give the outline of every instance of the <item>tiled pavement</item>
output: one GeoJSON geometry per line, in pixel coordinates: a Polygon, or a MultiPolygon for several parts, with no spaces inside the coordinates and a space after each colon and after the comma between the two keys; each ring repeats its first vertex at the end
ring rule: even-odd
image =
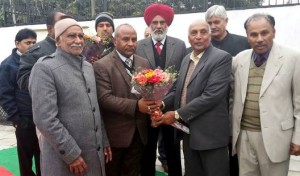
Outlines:
{"type": "MultiPolygon", "coordinates": [[[[15,147],[16,145],[16,141],[14,131],[15,131],[13,127],[12,126],[2,125],[0,123],[0,150],[8,148],[15,147]]],[[[300,156],[297,157],[293,156],[291,157],[290,166],[290,170],[288,176],[300,176],[300,156]]],[[[157,161],[156,163],[157,167],[156,165],[157,170],[162,171],[163,171],[161,167],[159,162],[157,161]]],[[[182,159],[182,164],[183,162],[183,157],[182,159]]]]}

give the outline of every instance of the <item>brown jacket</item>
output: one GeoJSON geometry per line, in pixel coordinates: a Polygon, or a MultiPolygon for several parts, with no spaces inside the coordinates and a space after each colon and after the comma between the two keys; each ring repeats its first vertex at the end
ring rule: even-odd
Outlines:
{"type": "MultiPolygon", "coordinates": [[[[111,148],[112,147],[128,147],[130,144],[133,138],[135,130],[138,129],[142,141],[145,145],[147,142],[147,128],[146,121],[149,116],[145,114],[140,113],[137,108],[137,102],[141,97],[131,93],[132,86],[131,83],[131,78],[126,71],[122,61],[115,50],[113,52],[98,61],[94,63],[94,67],[97,89],[97,93],[100,109],[107,133],[111,148]]],[[[148,61],[140,56],[134,55],[134,68],[150,68],[148,61]]]]}

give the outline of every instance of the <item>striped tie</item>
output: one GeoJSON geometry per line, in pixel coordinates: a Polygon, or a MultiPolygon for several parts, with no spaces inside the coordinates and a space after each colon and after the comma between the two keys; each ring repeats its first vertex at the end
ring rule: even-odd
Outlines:
{"type": "Polygon", "coordinates": [[[126,58],[125,62],[128,67],[131,68],[132,68],[132,60],[130,58],[126,58]]]}

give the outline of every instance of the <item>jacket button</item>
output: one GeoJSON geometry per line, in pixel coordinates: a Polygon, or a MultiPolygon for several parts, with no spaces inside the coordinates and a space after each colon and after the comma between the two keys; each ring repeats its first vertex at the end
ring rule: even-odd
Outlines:
{"type": "Polygon", "coordinates": [[[87,91],[89,94],[91,90],[90,89],[89,87],[87,90],[87,91]]]}
{"type": "Polygon", "coordinates": [[[65,153],[64,149],[63,151],[62,149],[60,152],[61,155],[64,155],[65,153]]]}
{"type": "Polygon", "coordinates": [[[95,107],[93,107],[92,111],[95,112],[95,107]]]}
{"type": "Polygon", "coordinates": [[[101,148],[100,145],[97,147],[97,151],[100,151],[101,148]]]}
{"type": "Polygon", "coordinates": [[[98,126],[95,127],[95,132],[99,131],[98,130],[98,126]]]}

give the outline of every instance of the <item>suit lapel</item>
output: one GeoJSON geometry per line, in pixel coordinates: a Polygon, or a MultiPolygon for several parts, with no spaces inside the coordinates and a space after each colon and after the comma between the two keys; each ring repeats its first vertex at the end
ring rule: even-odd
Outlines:
{"type": "Polygon", "coordinates": [[[175,42],[171,39],[173,38],[167,37],[166,38],[166,43],[165,43],[167,48],[166,51],[166,59],[165,68],[167,68],[168,67],[171,60],[172,59],[175,48],[175,42]]]}
{"type": "Polygon", "coordinates": [[[148,60],[152,68],[156,68],[155,60],[154,55],[152,43],[152,41],[151,37],[146,40],[148,41],[145,41],[144,45],[146,46],[144,47],[143,47],[146,57],[148,60]]]}
{"type": "Polygon", "coordinates": [[[180,78],[178,81],[178,90],[180,90],[180,92],[179,96],[181,96],[181,95],[183,88],[185,80],[186,75],[188,71],[190,59],[190,53],[187,57],[186,55],[187,58],[182,62],[186,62],[184,63],[183,63],[181,68],[180,69],[180,74],[179,72],[180,78]]]}
{"type": "Polygon", "coordinates": [[[114,62],[117,68],[121,74],[123,78],[130,88],[131,88],[131,78],[128,74],[123,64],[121,59],[119,57],[117,53],[115,51],[115,55],[113,56],[114,62]]]}
{"type": "Polygon", "coordinates": [[[241,86],[241,90],[242,102],[244,103],[245,101],[247,89],[248,81],[249,72],[250,64],[252,57],[252,52],[250,52],[243,58],[241,58],[240,63],[238,66],[239,68],[238,67],[239,72],[238,73],[238,78],[240,78],[236,81],[239,81],[241,86]]]}
{"type": "Polygon", "coordinates": [[[210,45],[210,47],[205,51],[200,59],[199,63],[196,66],[193,72],[189,81],[188,85],[194,80],[198,73],[202,70],[205,65],[206,61],[208,60],[208,56],[210,53],[212,49],[212,45],[210,45]]]}
{"type": "Polygon", "coordinates": [[[274,43],[269,55],[269,57],[267,61],[267,63],[264,74],[261,87],[260,93],[260,97],[262,96],[277,74],[280,69],[282,65],[282,60],[281,62],[282,55],[280,55],[280,48],[274,43]]]}

